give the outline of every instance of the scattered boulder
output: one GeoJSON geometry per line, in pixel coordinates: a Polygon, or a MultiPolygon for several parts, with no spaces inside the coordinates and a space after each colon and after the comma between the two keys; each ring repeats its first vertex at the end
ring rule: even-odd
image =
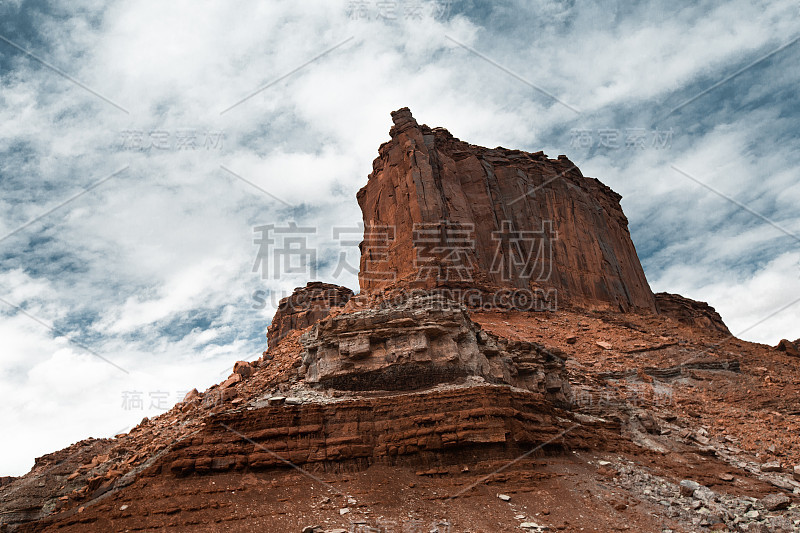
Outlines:
{"type": "Polygon", "coordinates": [[[776,494],[771,494],[761,499],[760,502],[764,507],[768,511],[774,511],[784,509],[788,507],[792,500],[785,494],[781,493],[774,493],[776,494]]]}
{"type": "Polygon", "coordinates": [[[703,486],[698,483],[691,480],[682,480],[679,485],[680,487],[680,492],[682,496],[692,496],[696,490],[703,486]]]}
{"type": "Polygon", "coordinates": [[[760,470],[763,472],[781,472],[782,470],[781,464],[778,462],[768,462],[760,465],[760,470]]]}
{"type": "Polygon", "coordinates": [[[244,361],[237,361],[234,366],[233,371],[236,374],[240,375],[242,379],[247,379],[253,374],[255,370],[253,366],[250,362],[244,361]]]}
{"type": "Polygon", "coordinates": [[[800,357],[800,338],[793,342],[786,339],[782,339],[776,347],[777,350],[785,353],[790,356],[796,357],[800,357]]]}
{"type": "Polygon", "coordinates": [[[242,382],[242,376],[237,373],[233,373],[230,377],[225,380],[220,386],[221,389],[225,389],[231,387],[237,383],[242,382]]]}
{"type": "Polygon", "coordinates": [[[189,402],[196,398],[200,397],[200,394],[196,388],[194,388],[185,395],[183,399],[183,402],[189,402]]]}

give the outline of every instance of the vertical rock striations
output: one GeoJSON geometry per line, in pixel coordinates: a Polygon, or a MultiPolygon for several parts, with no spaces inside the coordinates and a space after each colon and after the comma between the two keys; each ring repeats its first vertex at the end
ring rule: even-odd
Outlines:
{"type": "Polygon", "coordinates": [[[502,148],[488,149],[457,140],[447,130],[419,125],[406,107],[392,113],[391,140],[381,146],[367,185],[356,195],[362,211],[365,229],[359,278],[363,293],[399,284],[427,287],[460,284],[485,284],[557,291],[558,300],[588,307],[624,310],[643,309],[655,311],[655,301],[634,248],[619,201],[621,197],[596,179],[584,177],[575,165],[564,156],[549,160],[542,152],[530,153],[502,148]]]}

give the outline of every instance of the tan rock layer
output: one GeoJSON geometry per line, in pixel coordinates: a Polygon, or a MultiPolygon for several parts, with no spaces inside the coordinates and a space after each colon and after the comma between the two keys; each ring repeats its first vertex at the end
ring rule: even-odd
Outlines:
{"type": "Polygon", "coordinates": [[[504,383],[546,394],[547,398],[559,405],[566,405],[571,395],[566,377],[563,351],[555,348],[548,349],[536,343],[511,341],[487,333],[471,320],[466,308],[437,294],[411,296],[406,302],[387,307],[340,314],[322,321],[301,337],[300,341],[305,349],[300,373],[308,383],[329,388],[351,390],[414,390],[438,384],[462,381],[467,377],[478,377],[492,383],[504,383]]]}

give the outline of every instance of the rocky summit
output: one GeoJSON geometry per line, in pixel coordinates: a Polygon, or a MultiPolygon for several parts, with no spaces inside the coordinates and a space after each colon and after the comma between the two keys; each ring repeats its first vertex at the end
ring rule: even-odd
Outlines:
{"type": "Polygon", "coordinates": [[[553,160],[541,152],[531,153],[501,148],[489,149],[468,144],[452,136],[446,129],[420,126],[406,107],[392,113],[391,141],[382,145],[367,183],[357,194],[366,228],[359,277],[361,290],[365,292],[401,283],[427,287],[445,284],[475,285],[507,285],[549,293],[555,288],[559,302],[624,311],[634,309],[655,310],[655,302],[629,234],[627,221],[620,206],[620,196],[594,178],[586,178],[564,154],[553,160]]]}
{"type": "Polygon", "coordinates": [[[393,113],[389,141],[381,146],[366,185],[357,195],[365,224],[358,292],[314,280],[281,301],[267,332],[267,349],[256,359],[243,356],[227,379],[201,392],[194,390],[168,412],[111,439],[88,439],[37,459],[32,471],[18,478],[0,478],[0,528],[4,531],[263,531],[309,533],[377,532],[712,531],[763,532],[797,531],[800,524],[800,392],[795,377],[800,370],[800,341],[782,340],[775,348],[736,339],[711,305],[671,293],[653,294],[643,274],[617,194],[561,156],[469,145],[441,129],[420,125],[406,107],[393,113]]]}

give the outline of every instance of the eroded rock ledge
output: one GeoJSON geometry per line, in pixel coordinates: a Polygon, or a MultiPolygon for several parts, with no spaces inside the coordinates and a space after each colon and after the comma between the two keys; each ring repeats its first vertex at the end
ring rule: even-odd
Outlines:
{"type": "Polygon", "coordinates": [[[567,404],[570,395],[568,382],[564,374],[564,354],[559,350],[546,348],[533,342],[514,342],[487,333],[471,320],[464,306],[436,295],[415,296],[395,307],[371,309],[329,317],[316,325],[300,339],[304,349],[301,371],[307,383],[329,388],[349,390],[413,390],[445,382],[455,382],[469,376],[479,376],[493,383],[504,383],[544,394],[550,400],[562,405],[567,404]]]}
{"type": "Polygon", "coordinates": [[[176,445],[148,474],[169,473],[179,475],[249,469],[287,468],[286,461],[313,471],[342,471],[378,463],[395,465],[400,464],[428,467],[468,460],[473,457],[514,457],[522,451],[547,442],[550,449],[587,447],[589,432],[584,428],[576,428],[559,438],[570,422],[561,418],[541,394],[511,389],[506,386],[472,385],[376,398],[361,398],[338,401],[277,405],[231,411],[211,417],[199,434],[176,445]]]}

